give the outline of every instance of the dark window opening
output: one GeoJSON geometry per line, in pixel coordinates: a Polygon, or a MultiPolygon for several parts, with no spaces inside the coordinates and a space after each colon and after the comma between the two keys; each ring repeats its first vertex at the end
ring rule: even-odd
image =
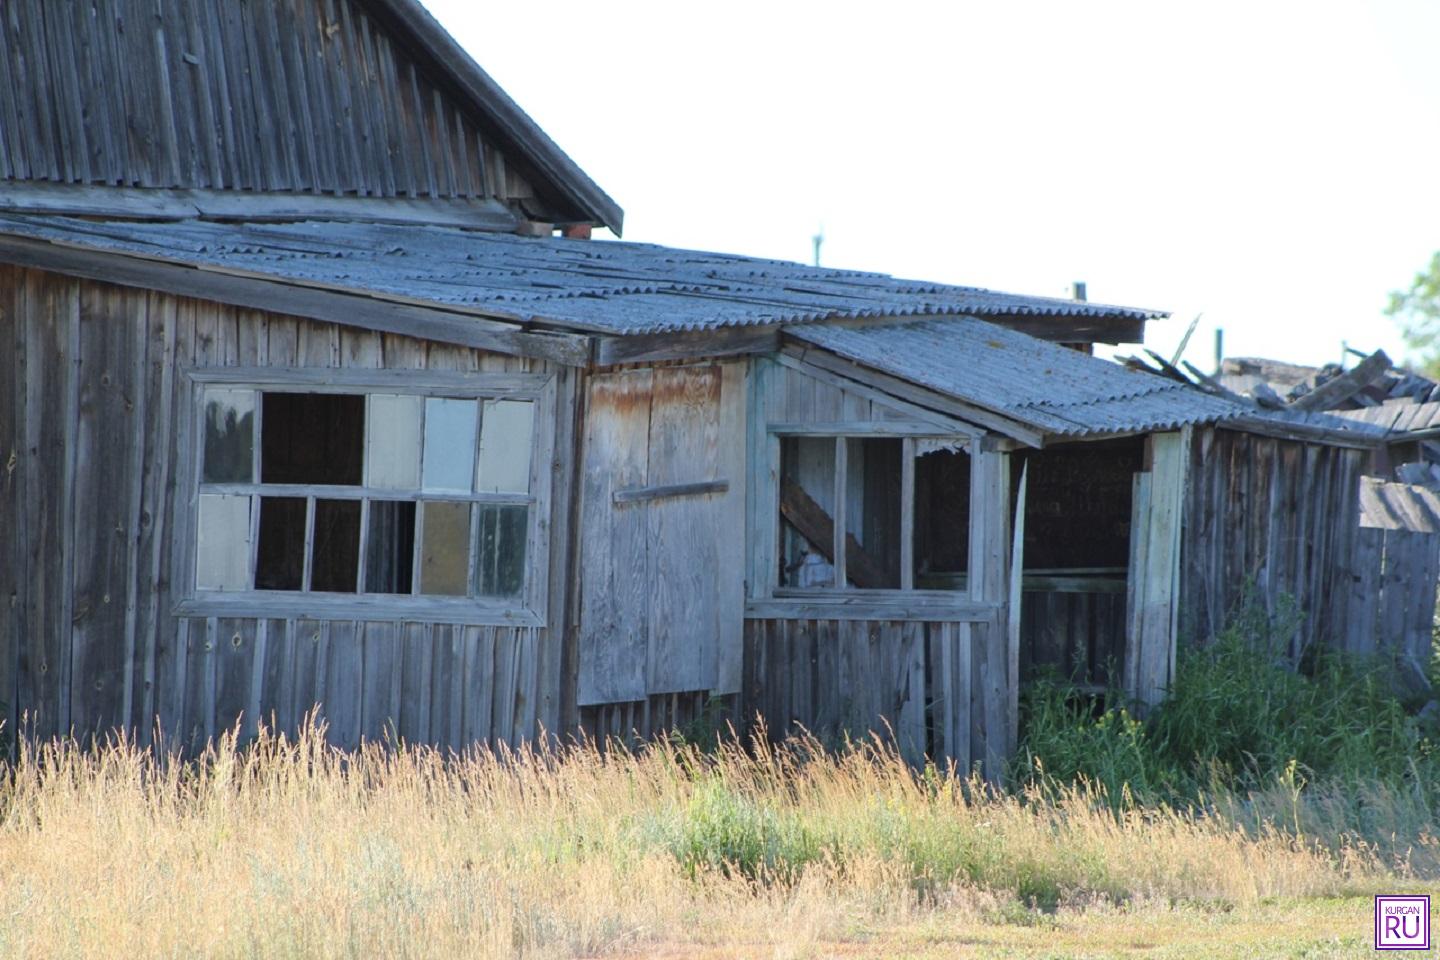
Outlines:
{"type": "Polygon", "coordinates": [[[375,500],[370,503],[368,538],[366,553],[366,593],[407,594],[412,593],[416,505],[413,501],[393,501],[375,500]]]}
{"type": "Polygon", "coordinates": [[[336,500],[316,499],[315,504],[315,521],[312,556],[311,590],[326,592],[356,593],[359,567],[359,546],[361,503],[357,500],[336,500]]]}
{"type": "Polygon", "coordinates": [[[365,399],[363,395],[265,392],[263,397],[261,463],[261,482],[268,484],[361,485],[362,481],[365,429],[365,399]]]}
{"type": "Polygon", "coordinates": [[[968,570],[970,531],[971,459],[963,448],[937,446],[932,450],[923,442],[915,463],[915,585],[927,589],[959,589],[965,587],[968,570]]]}
{"type": "Polygon", "coordinates": [[[283,497],[260,497],[259,536],[256,555],[255,588],[260,589],[297,591],[303,589],[307,504],[305,498],[283,497]]]}

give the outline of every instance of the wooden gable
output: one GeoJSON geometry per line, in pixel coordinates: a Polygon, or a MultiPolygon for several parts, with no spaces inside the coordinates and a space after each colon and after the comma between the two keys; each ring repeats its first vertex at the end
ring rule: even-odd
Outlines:
{"type": "Polygon", "coordinates": [[[97,0],[58,3],[25,0],[5,4],[0,17],[0,180],[61,184],[467,201],[500,201],[533,221],[606,223],[618,229],[620,211],[513,104],[414,0],[97,0]]]}

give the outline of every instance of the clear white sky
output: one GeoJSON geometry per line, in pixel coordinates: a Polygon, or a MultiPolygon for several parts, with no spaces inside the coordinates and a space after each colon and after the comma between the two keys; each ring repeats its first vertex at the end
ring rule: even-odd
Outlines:
{"type": "Polygon", "coordinates": [[[1213,329],[1224,327],[1227,355],[1261,355],[1314,363],[1338,358],[1342,339],[1359,348],[1404,352],[1397,329],[1382,313],[1387,291],[1406,285],[1440,244],[1440,0],[1215,0],[1186,4],[1147,0],[960,2],[569,2],[498,4],[461,0],[424,0],[435,15],[515,99],[626,210],[625,239],[809,261],[812,235],[824,225],[824,264],[1043,295],[1064,295],[1070,280],[1086,280],[1092,300],[1172,310],[1174,319],[1151,325],[1149,345],[1169,354],[1196,311],[1205,317],[1185,356],[1206,369],[1213,363],[1213,329]]]}

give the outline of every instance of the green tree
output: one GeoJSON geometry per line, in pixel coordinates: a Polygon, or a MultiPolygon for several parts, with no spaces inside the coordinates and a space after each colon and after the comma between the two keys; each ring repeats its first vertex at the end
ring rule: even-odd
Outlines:
{"type": "Polygon", "coordinates": [[[1409,288],[1402,291],[1391,291],[1385,313],[1397,320],[1408,346],[1417,353],[1422,372],[1431,377],[1440,379],[1440,251],[1432,257],[1427,269],[1417,274],[1409,288]]]}

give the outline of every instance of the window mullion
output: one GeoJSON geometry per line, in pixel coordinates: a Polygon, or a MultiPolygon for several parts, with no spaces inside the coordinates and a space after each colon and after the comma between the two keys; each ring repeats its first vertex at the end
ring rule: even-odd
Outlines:
{"type": "Polygon", "coordinates": [[[303,560],[302,591],[308,593],[312,588],[313,562],[313,552],[315,528],[316,498],[312,496],[307,496],[306,525],[303,560]]]}
{"type": "Polygon", "coordinates": [[[835,571],[834,584],[836,589],[847,589],[846,540],[847,512],[846,508],[848,464],[848,443],[846,437],[840,436],[836,438],[834,485],[833,531],[833,566],[835,571]]]}
{"type": "Polygon", "coordinates": [[[908,436],[902,440],[901,473],[900,542],[900,588],[907,591],[914,589],[914,496],[916,440],[908,436]]]}
{"type": "Polygon", "coordinates": [[[358,548],[356,592],[363,594],[366,590],[368,541],[370,524],[369,520],[371,501],[368,497],[361,500],[360,526],[358,548]]]}
{"type": "Polygon", "coordinates": [[[427,518],[426,502],[417,500],[411,561],[412,565],[411,590],[411,595],[421,595],[421,557],[423,548],[427,518]]]}

